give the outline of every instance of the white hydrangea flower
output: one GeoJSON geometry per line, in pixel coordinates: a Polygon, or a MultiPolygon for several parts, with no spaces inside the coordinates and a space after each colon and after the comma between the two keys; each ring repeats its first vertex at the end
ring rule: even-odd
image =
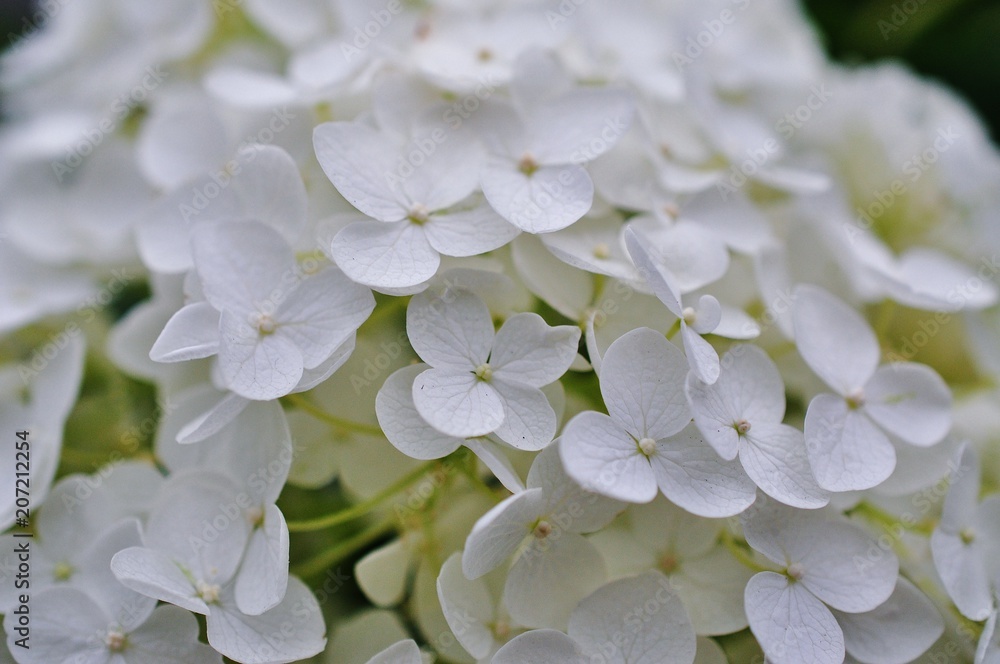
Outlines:
{"type": "Polygon", "coordinates": [[[724,310],[716,297],[706,294],[700,296],[695,306],[684,306],[676,277],[666,263],[655,255],[651,246],[631,227],[625,234],[625,240],[630,256],[654,293],[679,320],[681,338],[687,359],[692,371],[704,382],[710,384],[717,380],[721,369],[717,352],[701,335],[712,333],[743,339],[756,337],[760,329],[753,322],[749,326],[733,325],[723,325],[724,310]]]}
{"type": "Polygon", "coordinates": [[[813,398],[809,405],[805,422],[805,439],[810,462],[819,486],[830,491],[860,490],[878,485],[892,473],[896,462],[895,452],[886,431],[913,445],[929,446],[941,441],[951,428],[951,392],[935,370],[923,365],[906,362],[890,363],[879,368],[880,348],[873,331],[856,311],[821,288],[802,284],[794,292],[793,320],[796,345],[806,363],[836,394],[823,393],[813,398]]]}
{"type": "Polygon", "coordinates": [[[565,228],[579,219],[591,209],[594,193],[593,182],[583,165],[609,150],[627,130],[635,110],[634,100],[623,90],[570,88],[559,73],[553,74],[553,64],[543,52],[530,51],[517,60],[511,89],[515,107],[496,105],[483,130],[491,156],[482,174],[482,190],[490,205],[504,218],[521,230],[532,233],[547,233],[565,228]]]}
{"type": "Polygon", "coordinates": [[[980,502],[980,465],[977,453],[970,444],[966,444],[959,450],[958,463],[952,474],[949,489],[943,506],[941,519],[931,536],[930,542],[934,565],[949,596],[963,615],[975,621],[985,620],[996,611],[995,590],[1000,586],[1000,496],[991,496],[980,502]]]}
{"type": "Polygon", "coordinates": [[[141,547],[130,547],[118,552],[111,561],[111,568],[118,580],[135,591],[206,616],[209,643],[222,654],[245,664],[269,664],[311,657],[321,651],[325,644],[323,620],[315,597],[303,583],[294,577],[288,578],[286,591],[279,604],[258,615],[248,615],[239,608],[237,599],[238,585],[237,573],[250,537],[252,525],[246,518],[240,503],[249,501],[229,477],[216,471],[187,471],[171,477],[150,517],[141,547]]]}
{"type": "Polygon", "coordinates": [[[520,232],[481,200],[469,197],[477,190],[483,155],[478,145],[441,129],[423,130],[406,145],[399,145],[385,135],[363,124],[339,122],[320,125],[314,131],[315,149],[322,168],[341,194],[364,214],[382,223],[355,221],[337,232],[329,252],[335,262],[353,280],[377,289],[409,288],[427,281],[437,273],[441,256],[471,256],[488,252],[506,244],[520,232]],[[409,177],[404,177],[402,164],[409,166],[409,177]]]}
{"type": "Polygon", "coordinates": [[[328,361],[345,342],[352,341],[355,331],[374,309],[374,300],[369,289],[354,283],[337,270],[325,269],[310,275],[302,275],[291,248],[274,229],[257,222],[221,222],[199,226],[193,234],[195,262],[207,302],[189,304],[174,315],[149,353],[156,361],[175,362],[217,355],[224,385],[246,399],[266,400],[278,398],[294,390],[308,370],[315,370],[328,361]]]}
{"type": "Polygon", "coordinates": [[[573,362],[580,335],[579,328],[568,326],[549,327],[537,313],[518,314],[508,319],[495,334],[489,310],[480,298],[464,290],[448,290],[442,296],[422,294],[412,297],[407,312],[407,332],[414,351],[432,367],[417,376],[413,384],[413,401],[420,416],[439,431],[450,436],[465,438],[494,433],[502,440],[521,448],[541,449],[555,436],[557,422],[554,411],[540,388],[560,378],[573,362]]]}
{"type": "Polygon", "coordinates": [[[609,415],[590,411],[579,414],[566,425],[560,450],[568,474],[586,489],[620,500],[641,503],[652,501],[659,490],[676,505],[701,516],[720,517],[737,515],[754,502],[754,485],[739,464],[722,460],[691,423],[691,412],[684,393],[684,382],[688,369],[683,354],[660,334],[647,328],[639,328],[623,336],[613,343],[604,357],[600,382],[601,390],[609,415]]]}
{"type": "Polygon", "coordinates": [[[681,599],[696,633],[700,635],[717,635],[737,632],[748,627],[743,604],[743,590],[752,575],[751,570],[733,556],[722,541],[722,532],[726,525],[724,521],[697,517],[677,507],[662,497],[657,497],[652,503],[631,506],[626,514],[626,528],[602,530],[591,538],[605,557],[612,577],[635,575],[652,568],[660,571],[669,579],[671,587],[681,599]]]}
{"type": "Polygon", "coordinates": [[[32,609],[35,613],[29,649],[14,646],[16,635],[8,626],[8,644],[16,654],[17,664],[49,664],[57,661],[72,662],[76,664],[221,664],[222,656],[210,647],[199,642],[197,621],[190,613],[174,606],[165,605],[154,609],[155,600],[137,619],[124,623],[114,618],[87,594],[71,587],[56,586],[45,590],[32,597],[32,609]]]}
{"type": "Polygon", "coordinates": [[[866,554],[876,541],[857,526],[813,512],[799,511],[773,502],[766,504],[759,499],[758,504],[741,517],[747,542],[780,568],[780,572],[766,571],[757,573],[745,587],[745,605],[750,628],[769,659],[777,664],[808,662],[840,664],[845,658],[845,636],[831,609],[850,614],[872,611],[889,599],[896,585],[899,563],[893,552],[879,551],[881,555],[871,560],[866,554]]]}
{"type": "Polygon", "coordinates": [[[785,412],[785,389],[778,369],[763,350],[755,346],[737,344],[724,356],[721,363],[723,368],[717,381],[707,386],[692,373],[688,375],[686,390],[698,428],[722,459],[739,458],[745,471],[766,494],[786,504],[801,508],[819,508],[829,503],[829,495],[818,486],[811,470],[802,432],[782,422],[785,412]]]}
{"type": "Polygon", "coordinates": [[[582,534],[598,530],[611,521],[623,507],[621,503],[587,492],[566,475],[559,460],[557,442],[536,457],[528,476],[526,490],[508,497],[480,518],[468,536],[462,558],[462,569],[468,579],[476,579],[496,568],[514,553],[518,554],[508,573],[504,591],[504,602],[511,619],[519,624],[534,627],[562,627],[576,602],[603,582],[605,575],[602,557],[582,534]]]}

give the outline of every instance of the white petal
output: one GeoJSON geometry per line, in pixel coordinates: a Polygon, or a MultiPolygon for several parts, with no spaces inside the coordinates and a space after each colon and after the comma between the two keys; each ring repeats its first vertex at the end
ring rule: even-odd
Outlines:
{"type": "Polygon", "coordinates": [[[609,417],[599,413],[587,411],[577,415],[565,426],[559,447],[561,457],[567,473],[574,481],[589,491],[619,500],[638,503],[650,502],[657,493],[656,478],[648,460],[639,450],[637,441],[620,427],[609,417]]]}
{"type": "Polygon", "coordinates": [[[660,299],[675,316],[681,317],[683,308],[681,301],[681,295],[677,282],[677,277],[671,273],[661,258],[654,253],[650,241],[632,228],[626,228],[624,235],[627,250],[641,276],[645,279],[655,295],[660,299]]]}
{"type": "Polygon", "coordinates": [[[179,567],[167,554],[141,547],[132,547],[121,551],[114,556],[111,563],[111,569],[120,582],[137,592],[167,602],[196,613],[207,614],[209,609],[203,600],[197,596],[195,588],[179,567]]]}
{"type": "Polygon", "coordinates": [[[538,389],[495,377],[491,384],[502,399],[504,406],[504,420],[495,430],[494,434],[503,441],[518,449],[533,451],[540,450],[549,444],[555,435],[557,427],[556,415],[544,393],[538,389]]]}
{"type": "Polygon", "coordinates": [[[477,378],[472,372],[448,368],[442,369],[432,368],[424,371],[415,378],[412,391],[414,404],[421,417],[439,431],[448,435],[463,438],[485,435],[494,431],[504,422],[506,410],[503,399],[490,384],[477,378]]]}
{"type": "Polygon", "coordinates": [[[878,341],[868,324],[855,310],[824,290],[810,285],[799,285],[793,295],[793,324],[795,332],[795,341],[800,354],[813,371],[831,387],[843,396],[863,387],[875,372],[880,356],[878,341]]]}
{"type": "Polygon", "coordinates": [[[491,509],[478,520],[467,538],[462,560],[463,572],[468,579],[476,579],[494,569],[513,553],[530,533],[535,521],[541,514],[545,504],[544,493],[541,489],[529,489],[521,493],[512,495],[491,509]]]}
{"type": "Polygon", "coordinates": [[[199,174],[224,162],[228,152],[226,127],[221,118],[213,109],[209,99],[200,95],[175,98],[176,103],[154,106],[154,110],[142,124],[137,151],[137,160],[144,174],[151,182],[165,190],[174,189],[199,174]]]}
{"type": "Polygon", "coordinates": [[[990,579],[984,563],[982,548],[975,542],[966,544],[959,533],[949,533],[939,528],[933,532],[930,541],[935,567],[949,596],[963,615],[975,621],[985,620],[993,609],[993,599],[990,589],[990,579]]]}
{"type": "Polygon", "coordinates": [[[370,290],[353,282],[338,270],[326,269],[299,283],[278,306],[275,316],[278,326],[277,332],[292,339],[302,353],[305,368],[314,369],[329,358],[358,328],[368,317],[376,305],[370,290]]]}
{"type": "Polygon", "coordinates": [[[542,488],[545,492],[548,517],[553,525],[570,532],[581,533],[595,532],[603,528],[625,509],[626,505],[620,502],[599,496],[587,491],[572,480],[565,470],[558,451],[561,443],[555,442],[535,457],[528,474],[527,481],[528,488],[542,488]]]}
{"type": "Polygon", "coordinates": [[[434,249],[445,255],[458,257],[473,256],[492,251],[505,245],[516,237],[520,231],[500,216],[486,204],[480,204],[473,208],[433,213],[424,226],[428,241],[434,249]]]}
{"type": "Polygon", "coordinates": [[[354,281],[375,288],[400,288],[414,286],[424,282],[434,276],[440,264],[440,255],[430,246],[423,228],[407,220],[388,223],[380,223],[369,221],[357,221],[340,230],[334,238],[331,248],[331,256],[341,270],[354,281]]]}
{"type": "Polygon", "coordinates": [[[687,370],[686,362],[678,349],[661,334],[649,328],[639,328],[624,335],[611,344],[602,361],[600,386],[603,398],[611,418],[637,440],[646,437],[656,440],[675,434],[686,426],[691,417],[683,386],[687,370]]]}
{"type": "Polygon", "coordinates": [[[198,641],[199,626],[196,619],[188,612],[173,606],[165,605],[157,608],[149,619],[134,631],[128,634],[128,646],[125,664],[217,664],[221,661],[221,656],[212,648],[198,641]]]}
{"type": "Polygon", "coordinates": [[[313,141],[317,159],[327,176],[342,195],[353,205],[363,213],[381,221],[398,221],[404,219],[408,213],[404,195],[398,185],[394,187],[386,176],[396,174],[398,151],[386,137],[375,130],[359,123],[332,122],[319,125],[314,129],[313,141]]]}
{"type": "MultiPolygon", "coordinates": [[[[73,586],[84,591],[101,606],[107,616],[127,629],[131,629],[145,621],[156,606],[155,600],[137,593],[117,581],[109,565],[115,554],[127,548],[141,545],[140,523],[136,518],[119,519],[115,524],[99,533],[97,541],[93,542],[82,555],[72,577],[73,586]]],[[[71,555],[64,551],[61,555],[71,555]]]]}
{"type": "Polygon", "coordinates": [[[829,495],[818,486],[809,464],[803,433],[787,425],[762,422],[753,426],[746,436],[746,442],[740,447],[740,459],[746,472],[765,493],[787,505],[807,509],[823,508],[829,501],[829,495]]]}
{"type": "Polygon", "coordinates": [[[474,658],[481,659],[488,657],[496,645],[496,641],[488,625],[495,619],[494,601],[485,582],[481,580],[468,580],[462,572],[461,553],[457,552],[449,557],[442,566],[437,582],[437,591],[443,613],[452,631],[459,642],[474,658]]]}
{"type": "Polygon", "coordinates": [[[514,638],[500,649],[491,660],[491,664],[524,664],[528,662],[543,662],[547,664],[586,664],[589,660],[573,640],[561,632],[554,630],[545,629],[529,631],[514,638]]]}
{"type": "Polygon", "coordinates": [[[952,400],[949,388],[934,370],[922,364],[902,362],[888,364],[879,368],[864,388],[865,404],[864,411],[880,426],[912,445],[929,446],[940,442],[949,431],[952,423],[951,412],[952,400]]]}
{"type": "Polygon", "coordinates": [[[220,222],[198,225],[192,232],[192,243],[195,263],[206,299],[219,311],[229,310],[245,315],[256,313],[261,304],[268,302],[274,290],[295,267],[295,259],[291,248],[276,230],[257,222],[220,222]]]}
{"type": "Polygon", "coordinates": [[[699,334],[708,334],[713,332],[721,321],[722,311],[719,301],[713,295],[701,295],[698,300],[697,305],[693,308],[695,313],[695,318],[690,327],[699,334]]]}
{"type": "Polygon", "coordinates": [[[650,459],[659,488],[671,502],[696,515],[713,518],[733,516],[742,512],[754,502],[756,495],[754,486],[738,462],[721,460],[695,427],[690,425],[675,436],[657,442],[656,451],[650,459]]]}
{"type": "Polygon", "coordinates": [[[752,427],[759,423],[777,423],[783,419],[785,408],[784,386],[777,368],[764,351],[755,346],[741,344],[730,349],[722,359],[720,376],[713,385],[707,385],[692,375],[688,376],[686,388],[694,415],[695,423],[720,455],[728,459],[734,458],[739,436],[734,427],[741,420],[746,420],[752,427]]]}
{"type": "Polygon", "coordinates": [[[585,651],[602,655],[608,664],[693,664],[696,651],[696,638],[686,611],[667,577],[656,571],[649,571],[641,575],[610,582],[586,597],[573,612],[570,619],[568,633],[585,651]]]}
{"type": "Polygon", "coordinates": [[[889,477],[895,466],[895,451],[885,434],[862,412],[849,407],[843,398],[830,394],[819,394],[810,403],[806,415],[804,433],[810,464],[820,487],[829,491],[862,490],[876,486],[889,477]]]}
{"type": "Polygon", "coordinates": [[[219,353],[219,368],[228,388],[247,399],[264,400],[276,399],[289,393],[295,388],[303,374],[303,359],[300,351],[292,340],[280,334],[262,335],[257,328],[251,326],[242,316],[225,311],[221,319],[220,330],[222,337],[219,353]]]}
{"type": "Polygon", "coordinates": [[[539,388],[559,379],[569,367],[575,357],[581,333],[579,327],[566,325],[551,327],[538,315],[533,313],[519,313],[507,319],[496,334],[490,358],[490,364],[498,378],[539,388]]]}
{"type": "Polygon", "coordinates": [[[183,564],[197,580],[221,584],[232,578],[238,566],[250,532],[243,510],[237,503],[240,490],[228,476],[214,470],[201,469],[174,473],[163,486],[146,524],[144,542],[147,547],[169,554],[176,562],[183,564]]]}
{"type": "Polygon", "coordinates": [[[852,613],[870,611],[888,599],[895,586],[900,564],[894,553],[880,550],[874,538],[855,525],[839,521],[807,518],[795,528],[790,527],[786,529],[787,552],[791,562],[800,562],[804,569],[804,575],[799,583],[830,607],[852,613]],[[878,556],[869,555],[873,546],[880,552],[878,556]]]}
{"type": "Polygon", "coordinates": [[[149,353],[150,358],[158,362],[174,362],[205,358],[219,352],[219,312],[206,301],[187,305],[174,314],[163,329],[149,353]]]}
{"type": "Polygon", "coordinates": [[[616,90],[598,90],[576,89],[543,104],[533,111],[529,123],[529,145],[537,151],[536,157],[543,163],[552,164],[574,163],[581,164],[594,159],[613,147],[627,131],[635,111],[635,103],[628,92],[616,90]]]}
{"type": "Polygon", "coordinates": [[[258,527],[252,534],[239,571],[236,577],[235,600],[240,610],[249,615],[259,615],[280,603],[286,591],[288,579],[289,534],[285,520],[279,508],[272,503],[265,511],[263,527],[258,527]]]}
{"type": "Polygon", "coordinates": [[[418,459],[435,459],[444,457],[458,449],[463,443],[463,439],[442,434],[420,417],[413,402],[413,384],[415,377],[428,368],[423,363],[402,368],[393,373],[385,382],[376,397],[376,414],[380,425],[386,437],[395,447],[408,456],[418,459]]]}
{"type": "Polygon", "coordinates": [[[594,546],[581,535],[556,529],[545,539],[533,538],[509,570],[504,588],[504,602],[513,621],[524,626],[561,628],[566,625],[571,612],[578,602],[600,586],[604,582],[606,574],[603,559],[594,546]]]}
{"type": "Polygon", "coordinates": [[[504,451],[505,447],[486,438],[465,440],[466,445],[493,474],[502,485],[510,492],[517,493],[524,490],[525,486],[516,470],[504,451]]]}
{"type": "Polygon", "coordinates": [[[740,309],[726,305],[721,305],[721,318],[717,326],[712,330],[712,334],[731,339],[743,340],[757,338],[761,333],[761,328],[756,320],[740,309]]]}
{"type": "Polygon", "coordinates": [[[176,436],[177,442],[184,444],[202,441],[218,432],[237,417],[251,402],[247,399],[238,395],[229,393],[196,419],[190,422],[179,430],[176,436]]]}
{"type": "Polygon", "coordinates": [[[933,603],[907,580],[900,578],[892,595],[887,601],[872,611],[859,614],[850,614],[834,611],[834,615],[843,630],[847,652],[854,658],[864,662],[877,662],[881,664],[905,664],[914,660],[929,649],[944,632],[944,622],[933,603]]]}
{"type": "Polygon", "coordinates": [[[407,332],[411,344],[419,356],[430,365],[437,368],[448,367],[460,370],[472,371],[487,361],[494,338],[494,329],[490,312],[484,301],[466,290],[446,290],[442,296],[436,296],[426,292],[411,297],[407,312],[407,332]]]}
{"type": "Polygon", "coordinates": [[[719,357],[715,349],[692,328],[682,321],[680,333],[686,356],[692,372],[703,382],[711,384],[717,380],[721,370],[719,357]]]}
{"type": "Polygon", "coordinates": [[[295,103],[299,94],[284,78],[264,72],[230,66],[222,66],[208,72],[204,79],[205,88],[210,94],[232,105],[256,109],[265,109],[295,103]]]}
{"type": "Polygon", "coordinates": [[[730,258],[726,245],[714,234],[695,223],[682,220],[666,228],[659,221],[649,217],[633,220],[630,224],[651,242],[651,250],[669,271],[679,292],[683,294],[696,290],[714,282],[724,276],[729,266],[730,258]]]}
{"type": "Polygon", "coordinates": [[[399,642],[380,652],[370,659],[366,664],[422,664],[423,661],[420,650],[415,641],[410,639],[399,642]]]}
{"type": "Polygon", "coordinates": [[[482,177],[483,192],[491,206],[505,219],[521,230],[530,233],[543,233],[556,231],[565,228],[582,217],[591,208],[594,191],[593,184],[585,169],[576,165],[554,166],[543,166],[529,176],[519,171],[514,163],[494,158],[484,170],[482,177]]]}
{"type": "Polygon", "coordinates": [[[724,547],[716,546],[703,554],[682,560],[678,571],[670,576],[671,583],[683,602],[696,632],[701,635],[731,634],[747,627],[747,620],[744,607],[744,590],[753,573],[742,563],[738,561],[724,547]]]}
{"type": "Polygon", "coordinates": [[[207,619],[207,634],[210,645],[227,657],[248,664],[260,664],[295,661],[311,657],[322,651],[326,643],[324,622],[320,608],[310,589],[296,577],[289,577],[287,593],[280,604],[259,616],[244,615],[236,608],[228,589],[224,588],[219,604],[213,605],[207,619]]]}
{"type": "Polygon", "coordinates": [[[751,630],[761,645],[768,659],[775,664],[842,664],[845,656],[843,633],[829,609],[799,583],[790,583],[787,577],[771,572],[761,572],[753,577],[747,585],[745,593],[745,604],[751,630]]]}
{"type": "Polygon", "coordinates": [[[79,662],[83,664],[104,664],[107,660],[107,647],[97,635],[104,633],[108,626],[108,618],[86,594],[74,588],[56,587],[47,589],[31,597],[29,634],[25,642],[29,647],[16,646],[15,641],[21,638],[15,630],[15,620],[10,617],[4,621],[10,653],[18,653],[17,662],[27,664],[50,664],[54,662],[79,662]]]}

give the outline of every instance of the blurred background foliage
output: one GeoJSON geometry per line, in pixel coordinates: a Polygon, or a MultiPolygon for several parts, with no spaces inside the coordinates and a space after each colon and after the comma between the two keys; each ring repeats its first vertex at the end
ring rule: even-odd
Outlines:
{"type": "MultiPolygon", "coordinates": [[[[995,143],[1000,139],[1000,0],[803,0],[807,10],[814,18],[824,36],[829,53],[841,62],[858,63],[887,58],[903,60],[917,71],[946,83],[970,101],[990,127],[995,143]]],[[[0,47],[4,48],[21,35],[31,30],[32,0],[0,0],[0,47]]],[[[62,3],[68,0],[39,0],[43,3],[62,3]]]]}

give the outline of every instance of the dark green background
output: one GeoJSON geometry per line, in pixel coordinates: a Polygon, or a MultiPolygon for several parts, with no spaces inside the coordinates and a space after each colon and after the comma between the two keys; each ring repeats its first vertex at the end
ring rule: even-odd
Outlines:
{"type": "MultiPolygon", "coordinates": [[[[845,62],[854,63],[883,58],[898,58],[907,62],[918,71],[945,82],[965,96],[977,109],[990,126],[994,140],[1000,138],[1000,0],[804,0],[807,9],[816,20],[832,56],[845,62]],[[900,25],[898,30],[892,30],[894,9],[900,25]]],[[[0,45],[7,46],[11,34],[20,34],[24,29],[23,17],[30,7],[30,0],[0,0],[0,45]]]]}

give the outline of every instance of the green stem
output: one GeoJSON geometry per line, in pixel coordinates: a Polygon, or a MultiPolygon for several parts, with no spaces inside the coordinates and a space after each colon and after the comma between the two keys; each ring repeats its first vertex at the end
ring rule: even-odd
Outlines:
{"type": "Polygon", "coordinates": [[[673,338],[681,329],[681,325],[682,319],[678,318],[673,325],[669,328],[665,334],[665,336],[668,340],[673,338]]]}
{"type": "Polygon", "coordinates": [[[370,528],[363,530],[333,547],[322,552],[310,559],[294,566],[292,572],[297,576],[307,578],[322,572],[334,564],[350,556],[387,534],[394,530],[395,524],[392,519],[387,519],[370,528]]]}
{"type": "Polygon", "coordinates": [[[281,400],[333,426],[346,430],[376,436],[382,436],[383,432],[379,426],[359,423],[337,417],[324,411],[300,394],[290,394],[281,398],[281,400]]]}
{"type": "Polygon", "coordinates": [[[723,530],[721,536],[721,541],[730,552],[740,563],[756,572],[775,571],[762,565],[755,560],[750,552],[736,542],[732,534],[727,530],[723,530]]]}
{"type": "Polygon", "coordinates": [[[932,521],[926,520],[908,524],[891,514],[867,502],[862,502],[847,512],[849,514],[857,514],[879,525],[888,532],[894,530],[897,526],[910,531],[925,535],[931,535],[936,524],[932,521]]]}
{"type": "Polygon", "coordinates": [[[388,487],[370,498],[345,509],[313,519],[298,521],[289,521],[287,525],[290,532],[304,532],[324,529],[339,525],[360,517],[366,514],[379,506],[385,501],[417,481],[429,472],[437,465],[438,461],[434,460],[420,466],[405,475],[388,487]]]}

